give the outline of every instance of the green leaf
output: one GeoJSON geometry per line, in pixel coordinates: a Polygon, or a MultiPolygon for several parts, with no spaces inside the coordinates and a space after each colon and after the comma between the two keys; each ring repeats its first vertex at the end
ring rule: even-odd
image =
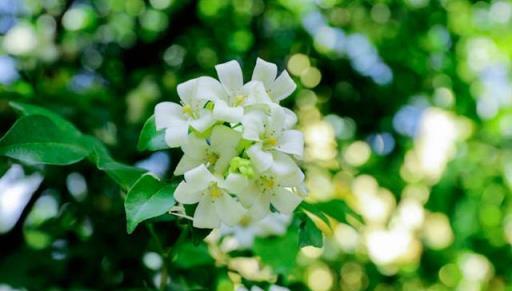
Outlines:
{"type": "Polygon", "coordinates": [[[175,187],[172,185],[163,183],[149,173],[141,177],[128,192],[125,202],[125,208],[127,220],[127,229],[128,233],[132,233],[138,224],[143,221],[151,218],[159,216],[167,212],[175,203],[173,196],[173,194],[175,187]]]}
{"type": "Polygon", "coordinates": [[[299,245],[301,248],[307,246],[311,246],[320,248],[323,244],[323,236],[322,232],[318,229],[312,220],[306,214],[301,217],[302,220],[299,227],[299,245]]]}
{"type": "Polygon", "coordinates": [[[314,204],[315,206],[326,214],[330,216],[340,222],[348,223],[347,219],[348,215],[353,217],[360,222],[363,223],[363,219],[361,215],[356,212],[346,204],[346,202],[342,200],[330,200],[330,201],[314,204]]]}
{"type": "Polygon", "coordinates": [[[300,210],[309,212],[310,213],[318,217],[319,218],[330,227],[330,223],[328,218],[322,211],[322,210],[318,208],[315,204],[311,204],[304,201],[300,204],[299,208],[300,210]]]}
{"type": "Polygon", "coordinates": [[[298,233],[296,227],[293,227],[288,230],[284,236],[261,238],[256,238],[253,248],[255,255],[259,256],[264,263],[268,265],[277,273],[286,275],[295,267],[296,257],[299,250],[298,239],[298,233]]]}
{"type": "Polygon", "coordinates": [[[104,171],[117,183],[125,190],[129,189],[140,179],[143,174],[148,172],[142,169],[136,167],[123,164],[115,161],[111,156],[107,148],[99,141],[95,138],[91,136],[86,136],[87,141],[93,149],[90,159],[96,164],[97,168],[104,171]]]}
{"type": "Polygon", "coordinates": [[[4,155],[27,163],[34,164],[69,165],[77,162],[88,156],[91,150],[84,141],[82,137],[68,131],[65,126],[59,126],[53,122],[50,118],[40,115],[30,115],[19,118],[0,141],[0,155],[4,155]]]}
{"type": "Polygon", "coordinates": [[[207,246],[204,242],[200,244],[194,244],[189,241],[185,241],[175,246],[174,254],[176,254],[173,260],[175,266],[186,269],[192,268],[200,266],[213,264],[214,260],[210,255],[207,246]]]}
{"type": "Polygon", "coordinates": [[[57,114],[53,112],[41,107],[23,103],[17,102],[10,102],[9,105],[13,108],[21,113],[25,116],[34,115],[41,115],[46,117],[50,119],[56,126],[72,135],[80,136],[81,133],[73,124],[57,114]]]}
{"type": "Polygon", "coordinates": [[[152,151],[160,150],[169,148],[165,141],[165,130],[157,130],[156,128],[155,119],[152,115],[145,123],[140,134],[137,147],[139,151],[147,150],[152,151]]]}

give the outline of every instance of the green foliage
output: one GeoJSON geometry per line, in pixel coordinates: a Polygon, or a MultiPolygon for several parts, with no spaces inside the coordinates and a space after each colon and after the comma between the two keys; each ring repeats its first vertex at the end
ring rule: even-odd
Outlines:
{"type": "Polygon", "coordinates": [[[163,183],[153,176],[141,169],[116,162],[110,155],[106,147],[94,137],[81,134],[73,125],[59,116],[43,108],[31,105],[13,102],[11,105],[26,116],[20,118],[5,135],[0,141],[0,154],[32,164],[69,165],[88,157],[96,164],[97,168],[104,171],[124,189],[129,190],[126,197],[125,205],[128,234],[133,232],[137,225],[142,221],[159,216],[167,212],[175,203],[172,196],[175,186],[163,183]]]}
{"type": "Polygon", "coordinates": [[[315,204],[309,203],[305,201],[304,201],[299,205],[299,209],[302,211],[306,211],[316,216],[322,220],[322,221],[328,225],[330,225],[329,219],[328,218],[322,210],[315,204]]]}
{"type": "Polygon", "coordinates": [[[101,170],[106,172],[109,176],[125,190],[130,189],[141,177],[146,171],[142,169],[120,163],[114,160],[110,155],[107,148],[100,142],[96,139],[89,137],[88,142],[92,148],[93,152],[91,156],[91,160],[96,164],[97,168],[101,170]]]}
{"type": "Polygon", "coordinates": [[[348,218],[353,217],[357,222],[363,223],[363,217],[359,214],[349,207],[345,201],[341,200],[334,199],[329,201],[317,203],[315,204],[316,208],[325,214],[335,219],[340,222],[346,223],[350,222],[348,218]]]}
{"type": "Polygon", "coordinates": [[[154,151],[158,150],[167,149],[168,147],[165,141],[165,131],[162,130],[158,131],[156,130],[155,119],[153,115],[145,122],[140,134],[139,139],[137,146],[138,150],[142,151],[145,150],[154,151]]]}
{"type": "Polygon", "coordinates": [[[80,131],[70,122],[66,120],[57,114],[51,111],[41,107],[19,102],[13,102],[8,103],[11,107],[25,116],[36,115],[41,115],[46,117],[50,119],[54,124],[58,128],[67,135],[77,136],[81,136],[80,131]]]}
{"type": "Polygon", "coordinates": [[[0,154],[32,164],[69,165],[77,162],[83,159],[89,155],[91,149],[84,144],[84,140],[66,130],[61,126],[57,126],[53,121],[46,117],[41,115],[30,115],[19,119],[3,137],[0,141],[0,154]]]}
{"type": "MultiPolygon", "coordinates": [[[[0,11],[0,180],[14,163],[22,166],[25,174],[16,185],[0,186],[0,214],[10,213],[8,219],[0,221],[0,226],[17,217],[9,209],[15,201],[20,215],[12,229],[0,234],[0,285],[23,290],[136,290],[160,288],[164,265],[170,282],[162,290],[231,290],[238,287],[238,279],[250,289],[253,284],[268,290],[270,284],[284,285],[292,290],[322,289],[310,285],[315,276],[332,279],[331,290],[447,290],[475,288],[498,291],[511,289],[512,197],[511,107],[510,103],[512,40],[511,0],[488,1],[299,1],[133,0],[57,1],[1,0],[0,11]],[[296,93],[281,103],[299,114],[299,125],[306,133],[308,159],[304,163],[311,194],[295,213],[295,223],[284,236],[257,237],[254,247],[222,254],[217,243],[212,247],[202,241],[210,231],[191,229],[188,219],[164,214],[144,221],[144,203],[132,209],[134,221],[153,224],[164,249],[156,248],[153,237],[139,227],[128,236],[124,200],[147,196],[157,202],[165,194],[159,191],[130,193],[142,179],[157,189],[168,187],[171,174],[180,157],[173,150],[159,151],[161,181],[155,179],[137,166],[156,158],[151,151],[165,149],[164,132],[156,131],[152,117],[154,105],[162,101],[178,102],[176,84],[201,75],[215,76],[214,64],[236,59],[249,69],[258,56],[278,64],[279,71],[287,68],[298,85],[296,93]],[[261,257],[261,263],[287,275],[251,280],[231,263],[231,259],[261,257]],[[45,176],[41,185],[26,202],[5,189],[16,189],[34,174],[45,176]],[[340,197],[364,210],[366,228],[340,197]],[[163,266],[146,265],[146,254],[158,252],[163,266]],[[363,195],[376,200],[364,201],[356,186],[363,175],[367,183],[363,195]],[[370,253],[367,246],[372,231],[379,230],[376,248],[370,253]],[[308,248],[296,256],[302,245],[319,246],[323,239],[323,246],[310,255],[308,248]],[[404,240],[411,243],[403,254],[391,259],[404,240]],[[407,236],[393,232],[393,228],[411,229],[407,236]],[[449,146],[446,141],[454,134],[462,136],[449,146]],[[361,151],[349,151],[355,143],[364,145],[361,151]],[[427,166],[435,174],[422,175],[422,167],[427,166]],[[333,234],[323,237],[316,225],[333,234]],[[386,83],[380,78],[390,72],[392,78],[386,83]],[[452,119],[454,126],[444,126],[446,119],[452,119]],[[445,114],[430,120],[432,112],[445,114]],[[36,212],[39,223],[30,222],[36,212]],[[403,203],[413,200],[421,205],[403,203]]],[[[243,71],[247,81],[252,72],[243,71]]]]}
{"type": "Polygon", "coordinates": [[[301,221],[299,227],[299,245],[302,249],[302,247],[311,246],[319,248],[323,246],[323,235],[321,231],[317,227],[311,219],[306,215],[301,215],[301,221]]]}
{"type": "Polygon", "coordinates": [[[175,253],[175,257],[173,258],[173,262],[177,267],[185,269],[189,269],[201,266],[209,265],[214,262],[213,258],[209,254],[207,246],[205,243],[195,244],[191,242],[184,242],[177,245],[173,251],[175,253]]]}
{"type": "Polygon", "coordinates": [[[125,207],[127,223],[127,229],[128,233],[132,233],[138,224],[145,220],[162,215],[168,211],[175,203],[175,202],[172,196],[175,187],[171,185],[166,185],[150,174],[145,174],[138,179],[128,192],[126,196],[125,207]]]}
{"type": "Polygon", "coordinates": [[[264,263],[272,268],[276,273],[285,275],[289,274],[296,265],[296,257],[299,250],[299,243],[298,245],[299,238],[297,228],[292,226],[284,236],[280,236],[265,238],[258,238],[255,240],[253,250],[255,255],[261,258],[264,263]]]}

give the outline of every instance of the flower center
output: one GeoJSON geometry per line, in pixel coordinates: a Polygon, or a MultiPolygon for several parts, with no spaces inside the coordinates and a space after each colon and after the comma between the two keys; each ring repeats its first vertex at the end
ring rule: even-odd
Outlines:
{"type": "Polygon", "coordinates": [[[246,227],[250,225],[252,221],[252,218],[248,215],[244,215],[239,222],[239,223],[242,227],[246,227]]]}
{"type": "Polygon", "coordinates": [[[238,95],[233,98],[233,105],[236,106],[240,106],[244,104],[247,98],[247,96],[243,95],[238,95]]]}
{"type": "Polygon", "coordinates": [[[218,198],[223,195],[224,191],[220,188],[218,187],[217,183],[214,182],[210,184],[209,188],[209,192],[210,196],[214,199],[218,198]]]}
{"type": "Polygon", "coordinates": [[[266,176],[262,176],[259,178],[258,185],[259,187],[262,192],[267,192],[273,189],[276,185],[275,181],[272,177],[266,176]]]}
{"type": "Polygon", "coordinates": [[[269,96],[272,101],[276,101],[274,97],[273,97],[271,93],[272,93],[270,89],[267,89],[266,92],[268,96],[269,96]]]}
{"type": "Polygon", "coordinates": [[[192,118],[195,118],[195,114],[192,108],[189,104],[185,104],[184,106],[183,104],[182,112],[186,115],[192,118]]]}
{"type": "Polygon", "coordinates": [[[207,161],[209,165],[215,165],[219,158],[219,155],[216,153],[211,151],[207,151],[206,158],[207,161]]]}
{"type": "Polygon", "coordinates": [[[273,136],[267,136],[267,137],[263,139],[263,148],[266,149],[271,149],[275,147],[278,143],[278,140],[273,136]]]}

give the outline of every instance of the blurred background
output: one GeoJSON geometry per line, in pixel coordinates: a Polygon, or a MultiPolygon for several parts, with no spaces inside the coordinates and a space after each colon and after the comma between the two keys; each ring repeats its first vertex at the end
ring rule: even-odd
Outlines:
{"type": "MultiPolygon", "coordinates": [[[[18,101],[43,106],[67,118],[85,133],[94,135],[107,145],[117,160],[150,170],[161,177],[168,177],[180,156],[178,151],[136,152],[137,135],[158,101],[177,100],[176,84],[199,75],[215,76],[214,65],[233,59],[240,61],[248,80],[257,57],[279,64],[280,70],[287,69],[298,84],[298,90],[283,103],[299,115],[299,127],[305,132],[306,148],[305,168],[310,202],[342,198],[364,217],[365,225],[335,224],[332,229],[324,227],[326,236],[323,248],[307,247],[288,254],[287,241],[296,244],[286,216],[257,225],[216,231],[199,247],[180,242],[170,277],[169,290],[241,290],[278,289],[303,290],[507,290],[512,286],[510,267],[512,260],[512,76],[512,1],[414,0],[349,1],[345,0],[199,0],[1,0],[0,5],[0,134],[4,134],[17,118],[8,101],[18,101]]],[[[87,162],[65,167],[30,166],[5,158],[0,159],[0,290],[123,289],[152,289],[159,286],[163,261],[157,242],[142,226],[132,235],[126,235],[122,192],[110,179],[87,162]]],[[[155,230],[164,244],[175,242],[180,229],[174,222],[157,222],[155,230]]]]}

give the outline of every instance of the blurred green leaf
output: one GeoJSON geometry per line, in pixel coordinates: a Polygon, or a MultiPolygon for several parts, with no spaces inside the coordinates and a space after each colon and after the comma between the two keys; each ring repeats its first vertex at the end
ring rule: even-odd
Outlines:
{"type": "Polygon", "coordinates": [[[309,212],[310,213],[316,216],[329,226],[330,226],[330,223],[328,218],[321,209],[320,209],[314,204],[308,203],[304,201],[300,204],[299,208],[300,210],[309,212]]]}
{"type": "Polygon", "coordinates": [[[284,236],[275,237],[259,238],[256,239],[253,247],[254,254],[260,257],[263,262],[268,265],[277,273],[287,275],[294,267],[297,254],[299,250],[298,239],[298,233],[296,227],[291,227],[284,236]]]}
{"type": "Polygon", "coordinates": [[[163,130],[158,131],[156,128],[154,116],[151,116],[145,123],[139,137],[138,143],[137,147],[139,151],[147,150],[152,151],[160,150],[169,148],[165,141],[165,131],[163,130]]]}
{"type": "Polygon", "coordinates": [[[299,245],[302,249],[302,247],[311,246],[319,248],[323,246],[323,235],[321,231],[317,227],[313,221],[308,216],[304,214],[305,215],[301,215],[301,222],[299,228],[299,245]]]}
{"type": "Polygon", "coordinates": [[[194,244],[189,241],[185,241],[177,245],[173,251],[176,255],[173,260],[175,265],[181,268],[187,269],[210,264],[214,262],[213,258],[209,254],[207,246],[204,242],[200,244],[194,244]]]}
{"type": "Polygon", "coordinates": [[[131,234],[139,223],[147,219],[162,215],[168,211],[175,203],[173,196],[174,186],[160,181],[155,177],[150,174],[146,174],[139,179],[128,192],[125,202],[125,207],[127,222],[127,232],[131,234]]]}
{"type": "Polygon", "coordinates": [[[363,217],[347,205],[345,201],[341,200],[332,200],[324,202],[314,204],[319,209],[329,216],[330,216],[340,222],[348,223],[347,217],[350,216],[354,217],[359,222],[363,223],[363,217]]]}
{"type": "Polygon", "coordinates": [[[30,115],[18,119],[0,141],[0,154],[32,164],[70,165],[77,162],[88,156],[91,150],[80,136],[76,136],[74,132],[66,131],[66,126],[58,125],[52,120],[45,116],[39,115],[30,115]]]}

